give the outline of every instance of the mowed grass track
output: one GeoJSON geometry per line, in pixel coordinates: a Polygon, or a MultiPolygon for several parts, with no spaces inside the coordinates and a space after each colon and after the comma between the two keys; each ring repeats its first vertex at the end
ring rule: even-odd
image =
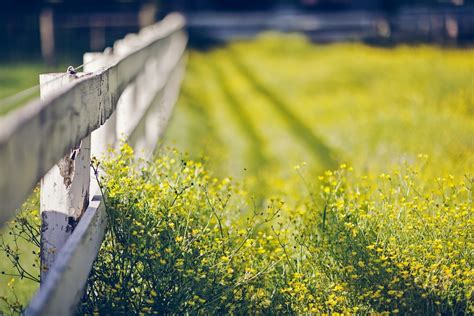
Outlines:
{"type": "Polygon", "coordinates": [[[433,174],[451,173],[461,175],[472,170],[474,159],[474,53],[469,50],[446,50],[429,47],[401,47],[393,49],[374,48],[356,44],[341,44],[315,47],[299,36],[285,37],[269,35],[252,42],[238,43],[206,53],[191,52],[188,72],[183,87],[183,93],[167,138],[194,155],[205,153],[213,160],[221,160],[215,168],[236,175],[251,175],[265,181],[259,174],[266,173],[283,173],[305,160],[316,172],[331,169],[341,163],[348,163],[360,171],[384,172],[393,165],[405,161],[414,162],[418,154],[428,154],[433,174]]]}

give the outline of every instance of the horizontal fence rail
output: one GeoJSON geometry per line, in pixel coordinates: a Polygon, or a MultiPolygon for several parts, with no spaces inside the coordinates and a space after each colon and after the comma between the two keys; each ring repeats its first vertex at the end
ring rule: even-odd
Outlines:
{"type": "Polygon", "coordinates": [[[95,195],[88,208],[82,217],[74,232],[61,249],[61,253],[50,272],[46,281],[32,300],[25,314],[28,315],[70,315],[74,314],[76,307],[82,296],[85,284],[92,266],[93,262],[96,257],[105,233],[106,221],[106,216],[103,203],[98,195],[95,195]]]}
{"type": "Polygon", "coordinates": [[[90,156],[102,156],[109,146],[115,146],[119,139],[126,139],[139,154],[146,157],[152,154],[171,114],[178,96],[185,65],[187,36],[184,30],[185,20],[180,14],[171,14],[157,24],[144,28],[137,34],[130,34],[102,53],[88,53],[84,55],[84,72],[78,73],[71,69],[65,74],[48,74],[40,76],[41,100],[33,102],[0,119],[0,196],[2,203],[0,211],[0,226],[13,217],[15,213],[41,179],[40,207],[42,216],[41,257],[41,287],[26,311],[26,315],[72,315],[83,293],[87,278],[104,237],[107,220],[102,199],[95,181],[91,181],[90,156]]]}
{"type": "Polygon", "coordinates": [[[72,148],[76,146],[94,130],[101,126],[105,121],[115,111],[118,100],[128,85],[144,70],[147,60],[169,48],[170,41],[175,40],[182,44],[182,51],[177,50],[172,57],[178,57],[179,62],[182,58],[186,40],[186,36],[182,30],[184,20],[176,18],[164,20],[155,31],[144,29],[143,34],[132,36],[116,44],[114,50],[117,59],[111,58],[112,65],[97,72],[77,74],[78,78],[50,97],[27,105],[0,119],[0,198],[2,202],[2,210],[0,214],[0,225],[13,216],[15,212],[44,174],[62,157],[72,148]],[[143,47],[138,46],[143,42],[143,47]]]}

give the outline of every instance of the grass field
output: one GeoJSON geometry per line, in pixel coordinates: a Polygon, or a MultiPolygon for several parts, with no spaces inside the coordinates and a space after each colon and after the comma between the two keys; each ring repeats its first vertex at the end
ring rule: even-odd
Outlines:
{"type": "Polygon", "coordinates": [[[265,205],[265,197],[280,197],[286,204],[286,217],[294,223],[287,229],[289,245],[294,245],[290,255],[298,272],[287,284],[285,302],[297,313],[340,311],[382,311],[420,313],[472,311],[474,277],[472,188],[474,164],[474,54],[472,50],[445,49],[427,46],[386,49],[354,44],[312,45],[300,36],[283,37],[270,33],[254,41],[237,43],[205,53],[192,52],[180,100],[166,139],[193,157],[207,157],[211,170],[222,176],[231,175],[243,181],[253,199],[265,205]]]}
{"type": "Polygon", "coordinates": [[[4,115],[13,109],[36,97],[39,97],[39,88],[30,95],[21,98],[14,102],[10,102],[3,104],[1,101],[24,90],[39,84],[39,74],[58,71],[64,71],[65,67],[64,66],[56,67],[47,67],[40,63],[30,62],[32,63],[13,63],[15,64],[0,63],[0,115],[4,115]]]}
{"type": "MultiPolygon", "coordinates": [[[[267,34],[252,41],[240,42],[206,52],[191,52],[180,98],[163,144],[176,147],[198,161],[204,160],[210,175],[200,171],[202,165],[194,163],[179,167],[179,158],[168,158],[166,153],[145,173],[157,175],[151,180],[140,178],[125,161],[113,161],[108,187],[124,210],[134,210],[133,222],[123,221],[131,239],[151,221],[168,242],[159,241],[155,249],[146,248],[147,264],[159,257],[159,271],[168,278],[156,277],[156,271],[149,271],[148,279],[170,290],[156,293],[134,291],[138,300],[148,294],[168,302],[166,311],[199,311],[196,306],[201,306],[204,313],[245,312],[313,314],[335,312],[358,313],[381,312],[423,314],[474,312],[474,223],[472,202],[474,178],[474,52],[470,50],[403,46],[387,49],[354,44],[312,45],[304,37],[267,34]],[[208,192],[192,191],[169,210],[161,204],[171,191],[166,185],[170,179],[187,186],[193,181],[205,184],[217,192],[232,192],[236,197],[217,219],[206,213],[208,192]],[[195,250],[202,262],[186,262],[181,246],[187,243],[189,209],[196,209],[195,222],[203,222],[204,232],[209,232],[195,250]],[[254,231],[247,228],[249,208],[247,202],[256,209],[273,210],[277,204],[279,219],[254,231]],[[226,284],[250,279],[244,288],[226,288],[226,284]],[[213,273],[215,283],[203,281],[202,272],[213,273]],[[228,177],[236,179],[236,187],[230,191],[228,177]],[[241,256],[233,256],[233,244],[242,252],[241,256]],[[214,295],[216,287],[228,292],[214,295]],[[207,290],[215,296],[202,297],[207,290]],[[158,208],[158,219],[152,216],[158,208]],[[229,246],[230,255],[223,250],[229,246]]],[[[105,271],[100,284],[108,296],[104,301],[117,299],[122,302],[135,296],[119,296],[121,280],[109,266],[114,248],[109,246],[99,258],[98,266],[105,271]]],[[[22,302],[31,294],[31,283],[17,281],[22,302]]],[[[10,278],[0,276],[0,296],[5,295],[10,278]]],[[[146,300],[142,312],[150,312],[156,302],[146,300]]],[[[153,244],[156,240],[143,235],[142,241],[153,244]]],[[[201,235],[197,225],[196,230],[189,244],[201,235]]]]}
{"type": "Polygon", "coordinates": [[[178,146],[194,154],[206,153],[211,159],[222,158],[222,163],[216,163],[224,172],[242,176],[244,166],[250,176],[265,170],[286,170],[303,161],[321,170],[333,167],[339,162],[348,163],[359,171],[382,172],[403,161],[415,161],[418,154],[428,154],[432,171],[440,175],[448,172],[459,176],[472,171],[473,161],[474,69],[473,52],[469,50],[446,50],[429,47],[401,47],[393,49],[374,48],[356,44],[340,44],[315,47],[299,37],[280,38],[269,35],[254,42],[237,43],[205,54],[192,52],[181,99],[168,135],[178,146]]]}

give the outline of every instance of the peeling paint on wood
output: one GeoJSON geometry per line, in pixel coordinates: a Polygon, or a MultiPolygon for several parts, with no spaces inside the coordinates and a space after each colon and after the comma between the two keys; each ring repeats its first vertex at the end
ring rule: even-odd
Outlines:
{"type": "Polygon", "coordinates": [[[128,85],[143,71],[148,60],[164,53],[172,39],[179,38],[178,42],[185,43],[171,53],[180,57],[185,50],[186,36],[183,31],[184,19],[177,14],[142,31],[136,36],[125,39],[114,45],[113,62],[107,67],[93,73],[79,74],[77,79],[42,100],[31,103],[0,118],[0,198],[2,202],[2,209],[0,213],[0,227],[7,220],[11,218],[16,210],[27,197],[33,188],[49,169],[55,165],[60,157],[64,157],[70,149],[75,147],[94,130],[101,126],[115,111],[119,97],[128,85]],[[129,44],[131,48],[125,49],[129,44]]]}
{"type": "MultiPolygon", "coordinates": [[[[2,163],[13,164],[13,157],[19,157],[16,163],[32,172],[26,175],[14,166],[11,175],[20,175],[13,184],[18,191],[7,206],[8,214],[0,213],[0,224],[7,218],[40,176],[45,175],[42,181],[41,206],[43,221],[42,227],[44,244],[41,251],[42,263],[41,286],[26,311],[26,315],[73,315],[82,295],[91,268],[103,240],[106,224],[106,213],[100,195],[95,195],[84,213],[88,202],[90,150],[95,154],[104,152],[106,144],[113,144],[122,130],[132,144],[148,155],[152,154],[158,139],[164,131],[177,98],[184,71],[187,35],[183,32],[184,20],[180,15],[174,15],[160,23],[144,29],[137,35],[130,35],[115,44],[113,55],[109,52],[97,55],[101,60],[94,66],[89,65],[85,70],[92,73],[79,73],[76,78],[58,74],[54,75],[73,82],[63,82],[66,87],[39,102],[29,105],[29,110],[20,110],[10,116],[10,120],[0,119],[0,126],[5,123],[6,129],[0,131],[0,170],[3,174],[2,163]],[[33,150],[29,157],[25,152],[29,145],[33,150]]],[[[0,199],[12,193],[0,177],[0,199]]],[[[42,93],[50,88],[42,88],[42,93]]]]}
{"type": "Polygon", "coordinates": [[[50,269],[48,277],[42,285],[40,289],[31,301],[25,313],[27,315],[71,315],[75,314],[76,307],[83,293],[85,283],[104,237],[107,218],[103,203],[99,195],[95,195],[86,211],[77,225],[72,235],[67,239],[54,264],[50,269]]]}
{"type": "Polygon", "coordinates": [[[65,214],[52,211],[46,211],[41,214],[42,223],[41,226],[41,233],[40,266],[40,276],[41,284],[44,284],[52,263],[55,261],[60,250],[71,235],[77,223],[73,218],[65,214]]]}
{"type": "Polygon", "coordinates": [[[180,15],[174,15],[155,25],[145,28],[139,34],[128,36],[114,45],[114,53],[104,52],[98,65],[85,67],[86,72],[73,75],[59,74],[43,75],[41,81],[42,100],[29,104],[0,119],[0,199],[4,202],[0,214],[0,225],[13,216],[14,212],[42,177],[41,208],[43,223],[42,227],[41,276],[42,286],[26,310],[26,315],[73,315],[80,299],[90,271],[103,239],[106,225],[106,216],[100,196],[94,196],[88,207],[90,180],[89,163],[91,147],[94,153],[103,152],[105,145],[116,140],[118,131],[123,130],[133,144],[151,154],[159,136],[163,133],[177,97],[184,66],[184,54],[187,38],[183,30],[184,20],[180,15]],[[114,118],[116,109],[121,107],[120,98],[127,88],[133,92],[123,107],[128,114],[119,120],[114,118]]]}
{"type": "Polygon", "coordinates": [[[57,165],[59,169],[60,174],[63,178],[63,183],[67,190],[71,185],[73,180],[74,172],[74,160],[67,156],[64,157],[64,158],[59,161],[57,165]]]}
{"type": "MultiPolygon", "coordinates": [[[[40,208],[42,219],[40,255],[40,280],[42,285],[45,281],[53,264],[66,241],[72,233],[80,217],[87,208],[89,201],[90,174],[89,170],[90,160],[90,137],[88,136],[82,140],[78,146],[74,147],[48,171],[41,181],[40,208]]],[[[51,74],[40,76],[40,90],[41,98],[46,98],[65,85],[69,85],[79,77],[75,74],[51,74]]]]}

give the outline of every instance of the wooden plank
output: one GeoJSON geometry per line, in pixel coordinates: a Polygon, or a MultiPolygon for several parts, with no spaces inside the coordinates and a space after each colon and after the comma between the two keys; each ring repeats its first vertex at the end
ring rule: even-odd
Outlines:
{"type": "Polygon", "coordinates": [[[139,156],[145,158],[149,158],[154,152],[159,140],[166,128],[179,93],[179,86],[184,75],[184,70],[185,62],[183,58],[171,74],[169,80],[165,86],[155,97],[147,111],[135,128],[129,139],[129,142],[139,156]]]}
{"type": "MultiPolygon", "coordinates": [[[[99,249],[101,240],[89,245],[78,242],[71,244],[69,240],[76,240],[87,231],[88,236],[93,233],[91,226],[93,222],[86,218],[85,214],[76,229],[59,252],[57,258],[50,271],[48,277],[28,309],[27,314],[36,315],[47,315],[54,314],[69,315],[74,313],[75,307],[79,301],[93,261],[95,257],[93,251],[88,251],[83,248],[94,247],[99,249]],[[86,252],[86,255],[67,255],[72,252],[86,252]],[[69,289],[67,291],[57,291],[61,287],[69,289]],[[86,270],[76,271],[75,267],[79,267],[86,270]],[[74,287],[71,288],[71,280],[75,280],[74,287]],[[78,231],[80,225],[88,226],[78,231]],[[88,261],[86,262],[76,263],[77,260],[88,261]]],[[[178,62],[167,59],[161,61],[167,64],[166,71],[158,73],[165,82],[165,86],[161,88],[159,94],[154,99],[155,102],[151,102],[151,107],[147,105],[141,121],[148,123],[147,117],[153,112],[158,112],[157,120],[167,121],[172,108],[176,100],[177,94],[184,70],[184,63],[182,57],[178,62]],[[165,115],[165,119],[160,117],[165,115]]],[[[156,137],[163,132],[165,125],[161,124],[156,131],[156,137]]],[[[176,55],[176,50],[172,50],[171,53],[175,59],[180,55],[176,55]]],[[[100,227],[100,231],[104,231],[105,223],[104,228],[100,227]]],[[[161,123],[157,121],[152,121],[155,123],[161,123]]],[[[156,138],[153,147],[156,145],[156,138]]],[[[185,42],[182,49],[184,51],[185,42]]]]}
{"type": "Polygon", "coordinates": [[[27,315],[74,315],[76,307],[82,296],[87,279],[105,234],[107,219],[103,201],[99,195],[95,195],[91,201],[89,206],[71,236],[60,251],[58,258],[54,263],[45,282],[31,301],[25,313],[27,315]]]}
{"type": "MultiPolygon", "coordinates": [[[[109,147],[114,147],[117,140],[116,133],[116,113],[114,112],[100,127],[92,132],[91,137],[91,157],[95,157],[100,158],[105,155],[109,147]]],[[[85,72],[95,72],[108,68],[109,65],[113,63],[113,56],[111,53],[110,49],[108,49],[102,53],[87,53],[83,55],[84,69],[85,72]]]]}
{"type": "Polygon", "coordinates": [[[156,3],[145,3],[143,4],[142,4],[138,13],[138,23],[140,28],[143,28],[150,25],[154,24],[157,11],[157,7],[156,3]]]}
{"type": "Polygon", "coordinates": [[[39,23],[40,35],[41,45],[41,49],[43,60],[49,65],[53,65],[55,62],[55,52],[54,29],[54,20],[53,11],[50,7],[42,10],[40,14],[39,23]]]}
{"type": "MultiPolygon", "coordinates": [[[[93,74],[83,74],[75,81],[50,98],[31,103],[0,119],[0,199],[2,203],[0,215],[0,225],[12,217],[15,211],[26,198],[42,176],[61,158],[65,156],[69,149],[75,147],[85,137],[104,123],[115,110],[118,99],[126,87],[142,70],[147,60],[166,48],[166,44],[174,33],[181,33],[185,20],[179,15],[174,15],[157,24],[143,30],[136,37],[123,40],[119,46],[135,40],[136,47],[122,55],[114,52],[115,61],[110,67],[93,74]]],[[[177,51],[176,55],[182,55],[183,51],[177,51]]]]}
{"type": "MultiPolygon", "coordinates": [[[[95,196],[72,234],[59,251],[56,260],[50,268],[48,276],[26,311],[26,315],[74,315],[77,304],[80,300],[91,268],[103,239],[106,225],[106,217],[104,208],[99,196],[95,196]]],[[[139,93],[138,103],[133,105],[140,111],[131,112],[136,122],[131,127],[133,135],[143,134],[140,138],[145,140],[146,145],[154,148],[158,136],[163,132],[177,98],[180,84],[184,71],[184,59],[183,55],[187,38],[183,32],[178,31],[166,37],[166,45],[161,41],[160,45],[146,48],[151,50],[149,57],[143,59],[147,66],[153,65],[158,68],[156,73],[147,70],[141,76],[141,81],[131,77],[127,83],[135,82],[135,93],[139,93]],[[139,82],[141,90],[136,88],[139,82]]],[[[115,82],[117,91],[123,92],[125,84],[119,75],[115,82]]],[[[123,68],[133,68],[130,64],[125,63],[127,57],[115,63],[119,74],[121,63],[123,68]]],[[[88,90],[82,90],[81,98],[79,103],[87,108],[91,105],[83,100],[83,93],[87,94],[88,90]]],[[[105,100],[93,95],[86,100],[90,102],[101,102],[105,100]]],[[[96,142],[95,150],[99,150],[104,142],[102,139],[96,142]]],[[[131,46],[136,47],[137,37],[129,37],[129,41],[134,42],[131,46]]],[[[94,75],[103,75],[115,67],[111,67],[94,75]]],[[[129,57],[129,52],[123,48],[117,55],[124,54],[129,57]]],[[[102,92],[100,88],[94,91],[100,96],[102,92]]],[[[141,32],[143,36],[149,37],[151,35],[141,32]]],[[[114,99],[109,107],[114,108],[114,99]]],[[[86,70],[99,68],[97,65],[86,70]]],[[[110,80],[104,87],[110,87],[110,80]]],[[[88,77],[85,73],[78,77],[88,77]]],[[[75,83],[72,89],[78,89],[75,83]]],[[[94,135],[99,135],[100,128],[94,135]]]]}
{"type": "MultiPolygon", "coordinates": [[[[79,218],[87,208],[89,201],[90,171],[90,136],[86,136],[77,147],[70,149],[69,153],[58,161],[46,174],[41,181],[40,208],[42,219],[41,229],[40,266],[40,279],[42,285],[49,273],[50,268],[58,255],[59,251],[72,233],[79,218]]],[[[75,80],[76,75],[48,74],[40,76],[40,91],[42,100],[57,90],[75,80]]]]}
{"type": "MultiPolygon", "coordinates": [[[[103,158],[109,148],[114,148],[117,143],[116,130],[116,112],[114,112],[102,125],[91,133],[91,158],[103,158]]],[[[113,62],[113,57],[111,48],[107,48],[103,53],[86,53],[83,55],[84,71],[87,72],[96,72],[102,69],[107,69],[113,62]]],[[[94,171],[91,167],[90,172],[91,181],[90,182],[90,192],[99,192],[99,186],[95,177],[94,171]]]]}
{"type": "Polygon", "coordinates": [[[159,137],[163,133],[177,98],[177,94],[184,73],[185,58],[181,55],[174,54],[177,51],[184,51],[187,39],[186,34],[175,34],[168,49],[162,59],[165,62],[152,64],[153,67],[150,76],[149,81],[153,81],[153,88],[149,87],[145,90],[155,91],[152,94],[144,98],[144,104],[141,110],[145,109],[143,115],[137,116],[138,120],[135,122],[130,122],[132,133],[130,133],[129,142],[139,155],[143,157],[149,157],[154,151],[159,137]]]}

